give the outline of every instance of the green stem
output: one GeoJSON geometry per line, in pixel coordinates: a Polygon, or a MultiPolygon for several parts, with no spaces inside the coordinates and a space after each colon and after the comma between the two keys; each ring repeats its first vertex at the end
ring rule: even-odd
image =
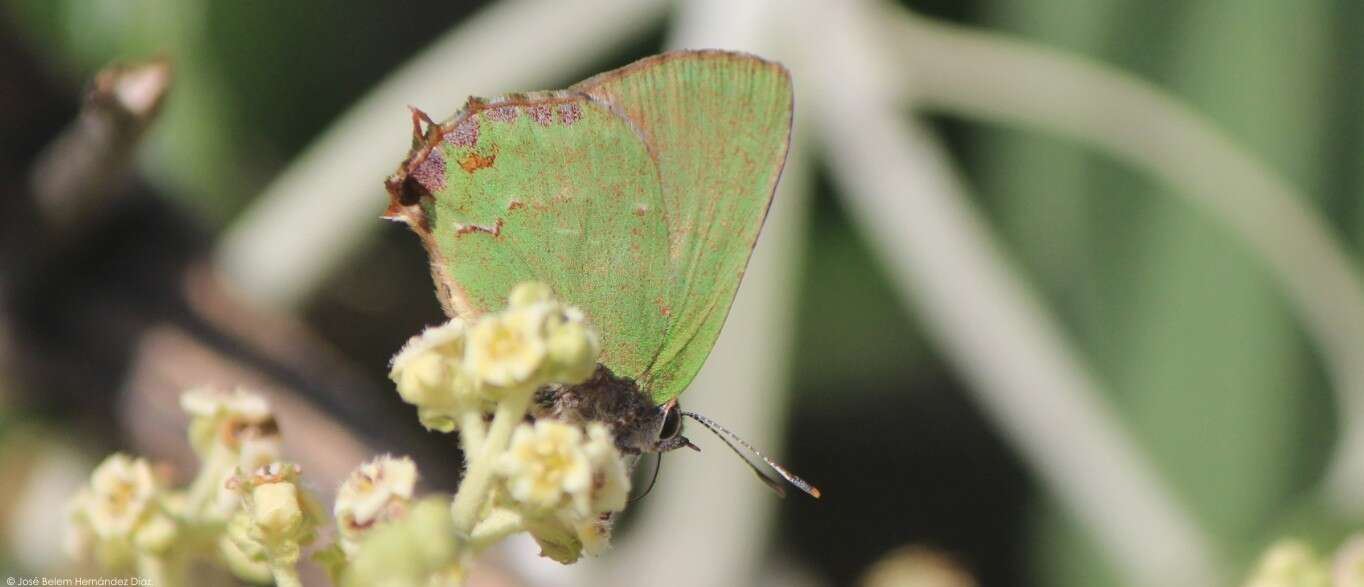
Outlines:
{"type": "Polygon", "coordinates": [[[525,530],[525,521],[523,516],[516,511],[504,508],[495,508],[487,517],[480,521],[472,530],[470,540],[471,547],[475,552],[480,551],[512,534],[525,530]]]}
{"type": "Polygon", "coordinates": [[[234,575],[238,578],[253,583],[263,583],[268,581],[272,575],[271,569],[263,563],[251,560],[224,534],[218,538],[218,560],[234,575]]]}
{"type": "Polygon", "coordinates": [[[476,521],[478,513],[489,494],[496,457],[506,449],[515,426],[522,421],[534,390],[518,391],[510,393],[497,404],[493,422],[475,458],[470,462],[451,507],[453,523],[457,534],[463,537],[468,537],[476,521]]]}
{"type": "Polygon", "coordinates": [[[199,470],[188,491],[186,513],[188,517],[199,518],[203,516],[209,505],[213,502],[229,471],[235,456],[223,446],[215,445],[207,458],[202,462],[199,470]]]}
{"type": "Polygon", "coordinates": [[[487,426],[483,419],[483,412],[479,410],[466,410],[460,417],[460,438],[461,446],[466,455],[477,455],[487,431],[487,426]]]}

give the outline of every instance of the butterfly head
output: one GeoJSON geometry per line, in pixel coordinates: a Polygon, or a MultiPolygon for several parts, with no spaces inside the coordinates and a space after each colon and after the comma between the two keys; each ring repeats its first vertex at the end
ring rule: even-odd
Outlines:
{"type": "Polygon", "coordinates": [[[698,447],[690,442],[683,434],[683,412],[675,398],[657,407],[656,430],[654,436],[654,445],[650,450],[654,452],[664,452],[673,450],[684,446],[699,451],[698,447]]]}

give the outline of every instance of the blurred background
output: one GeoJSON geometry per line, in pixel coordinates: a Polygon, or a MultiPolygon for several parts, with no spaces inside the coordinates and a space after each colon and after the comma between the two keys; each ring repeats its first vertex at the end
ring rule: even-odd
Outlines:
{"type": "Polygon", "coordinates": [[[453,440],[423,431],[386,379],[387,361],[408,337],[442,320],[420,244],[404,227],[377,219],[388,201],[381,182],[407,154],[410,103],[444,119],[471,96],[562,86],[673,47],[736,47],[784,62],[796,81],[796,139],[781,190],[720,345],[684,402],[735,430],[823,489],[825,499],[775,499],[714,440],[692,431],[705,453],[668,456],[656,493],[631,508],[612,554],[566,570],[514,544],[488,561],[490,585],[1236,585],[1268,542],[1296,535],[1331,550],[1364,512],[1358,408],[1364,401],[1364,300],[1358,278],[1364,167],[1364,4],[1346,1],[1065,2],[1060,0],[855,2],[465,1],[252,3],[203,0],[11,0],[0,7],[0,575],[61,575],[63,503],[107,451],[145,453],[187,478],[192,463],[175,394],[193,384],[246,385],[267,391],[281,411],[286,444],[325,498],[349,468],[382,451],[413,454],[431,491],[454,489],[461,463],[453,440]],[[170,63],[169,91],[150,108],[104,121],[96,74],[113,63],[154,59],[170,63]],[[947,566],[938,583],[904,582],[926,567],[947,566]]]}

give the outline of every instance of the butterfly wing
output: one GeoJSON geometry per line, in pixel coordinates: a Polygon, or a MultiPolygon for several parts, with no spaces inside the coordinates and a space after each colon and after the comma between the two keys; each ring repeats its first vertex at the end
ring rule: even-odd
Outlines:
{"type": "Polygon", "coordinates": [[[643,135],[659,171],[664,222],[667,228],[668,269],[664,311],[668,314],[667,337],[640,383],[660,404],[678,395],[696,375],[713,346],[728,313],[764,219],[786,157],[792,120],[793,94],[788,72],[781,66],[750,55],[716,51],[691,51],[663,54],[584,81],[572,88],[601,100],[626,117],[643,135]]]}
{"type": "Polygon", "coordinates": [[[430,257],[439,296],[450,315],[474,315],[504,305],[509,292],[516,283],[535,280],[548,283],[559,297],[581,307],[602,334],[602,362],[619,375],[638,378],[662,348],[668,321],[662,310],[668,279],[667,241],[658,172],[637,129],[601,101],[574,91],[518,96],[487,102],[475,100],[449,121],[430,129],[388,185],[393,196],[388,216],[408,223],[421,236],[430,257]]]}

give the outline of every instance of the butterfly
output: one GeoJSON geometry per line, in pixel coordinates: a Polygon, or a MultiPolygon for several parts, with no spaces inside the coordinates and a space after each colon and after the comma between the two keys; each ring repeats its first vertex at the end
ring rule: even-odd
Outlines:
{"type": "MultiPolygon", "coordinates": [[[[695,446],[682,434],[684,415],[738,441],[796,486],[817,497],[819,492],[704,416],[681,410],[677,401],[711,352],[729,311],[773,197],[789,147],[794,97],[789,73],[783,66],[751,55],[720,51],[678,51],[650,57],[557,91],[512,94],[492,99],[471,98],[463,109],[441,124],[413,108],[413,149],[386,183],[391,201],[384,217],[406,223],[420,238],[429,256],[438,298],[448,316],[475,316],[499,308],[517,282],[538,281],[549,284],[558,298],[580,308],[599,331],[602,350],[596,374],[579,386],[549,386],[537,392],[532,415],[578,421],[601,421],[612,427],[622,452],[635,455],[695,446]]],[[[750,463],[763,479],[780,492],[780,485],[750,463]]]]}

